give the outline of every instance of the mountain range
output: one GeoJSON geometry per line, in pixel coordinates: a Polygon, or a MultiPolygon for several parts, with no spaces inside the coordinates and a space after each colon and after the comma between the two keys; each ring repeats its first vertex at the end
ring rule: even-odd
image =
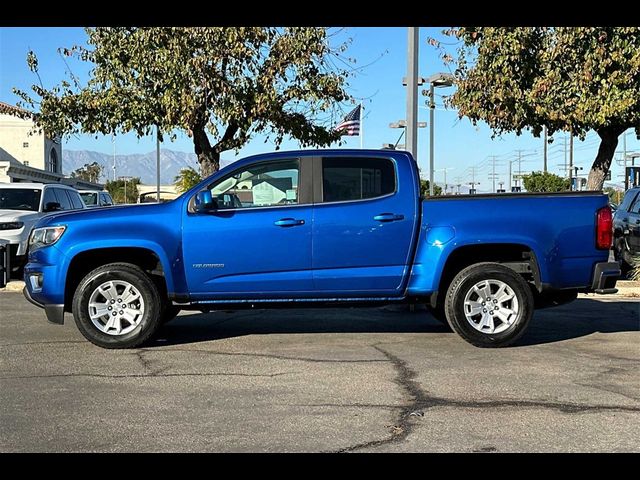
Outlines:
{"type": "MultiPolygon", "coordinates": [[[[124,176],[140,177],[142,183],[152,185],[156,183],[156,150],[143,154],[119,154],[115,155],[116,177],[124,176]]],[[[71,150],[63,149],[63,172],[67,175],[86,164],[96,162],[103,166],[103,174],[100,180],[101,183],[114,178],[113,165],[113,155],[109,154],[86,150],[71,150]]],[[[193,153],[183,152],[166,149],[160,149],[161,184],[166,185],[174,183],[174,179],[182,168],[192,167],[198,170],[197,156],[193,153]]],[[[221,166],[227,165],[230,161],[221,160],[221,166]]]]}

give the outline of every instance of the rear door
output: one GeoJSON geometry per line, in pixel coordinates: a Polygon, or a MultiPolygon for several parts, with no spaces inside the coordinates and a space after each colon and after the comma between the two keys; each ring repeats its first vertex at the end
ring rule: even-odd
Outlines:
{"type": "Polygon", "coordinates": [[[407,163],[388,157],[370,157],[354,155],[319,157],[314,159],[314,207],[312,255],[314,288],[318,297],[367,297],[402,296],[415,236],[418,210],[418,200],[417,181],[414,169],[407,163]]]}

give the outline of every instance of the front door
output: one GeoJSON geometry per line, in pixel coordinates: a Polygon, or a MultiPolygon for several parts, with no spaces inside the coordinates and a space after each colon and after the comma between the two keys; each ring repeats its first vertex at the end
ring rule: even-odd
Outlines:
{"type": "Polygon", "coordinates": [[[311,170],[303,167],[304,159],[296,159],[264,161],[241,167],[209,185],[213,197],[218,203],[217,209],[206,213],[188,212],[183,223],[183,246],[186,276],[192,299],[230,299],[293,298],[308,295],[312,290],[311,255],[312,214],[311,193],[301,187],[310,182],[302,181],[311,170]]]}
{"type": "Polygon", "coordinates": [[[400,166],[390,158],[369,158],[357,156],[315,158],[314,183],[316,188],[313,227],[313,277],[316,295],[328,298],[401,296],[411,260],[410,255],[415,240],[418,203],[417,179],[414,172],[408,165],[402,164],[403,172],[398,172],[400,166]],[[401,173],[402,185],[398,180],[401,173]]]}

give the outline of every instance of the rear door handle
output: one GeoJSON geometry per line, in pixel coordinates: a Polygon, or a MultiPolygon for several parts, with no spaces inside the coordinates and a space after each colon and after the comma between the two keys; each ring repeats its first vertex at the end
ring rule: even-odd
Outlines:
{"type": "Polygon", "coordinates": [[[390,222],[394,221],[403,220],[404,219],[404,215],[399,214],[387,213],[381,213],[381,214],[374,216],[373,219],[377,221],[384,222],[390,222]]]}
{"type": "Polygon", "coordinates": [[[274,223],[275,226],[284,227],[288,227],[300,225],[302,225],[306,222],[303,220],[296,219],[290,218],[285,218],[279,220],[275,222],[274,223]]]}

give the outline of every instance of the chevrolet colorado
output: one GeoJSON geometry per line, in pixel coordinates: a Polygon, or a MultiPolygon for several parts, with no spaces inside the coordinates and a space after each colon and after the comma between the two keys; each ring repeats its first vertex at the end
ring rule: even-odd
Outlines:
{"type": "Polygon", "coordinates": [[[93,209],[49,215],[38,222],[30,237],[24,294],[33,303],[44,308],[48,321],[63,324],[65,312],[71,312],[80,331],[90,342],[105,348],[136,347],[151,338],[161,324],[174,318],[181,309],[200,310],[281,307],[380,305],[402,302],[427,304],[433,314],[470,343],[483,348],[511,345],[524,333],[536,307],[551,306],[575,299],[578,292],[614,293],[620,265],[608,262],[612,239],[612,217],[606,196],[599,192],[570,192],[562,194],[512,194],[421,197],[417,164],[408,152],[385,150],[306,150],[257,155],[232,163],[169,203],[93,209]]]}

